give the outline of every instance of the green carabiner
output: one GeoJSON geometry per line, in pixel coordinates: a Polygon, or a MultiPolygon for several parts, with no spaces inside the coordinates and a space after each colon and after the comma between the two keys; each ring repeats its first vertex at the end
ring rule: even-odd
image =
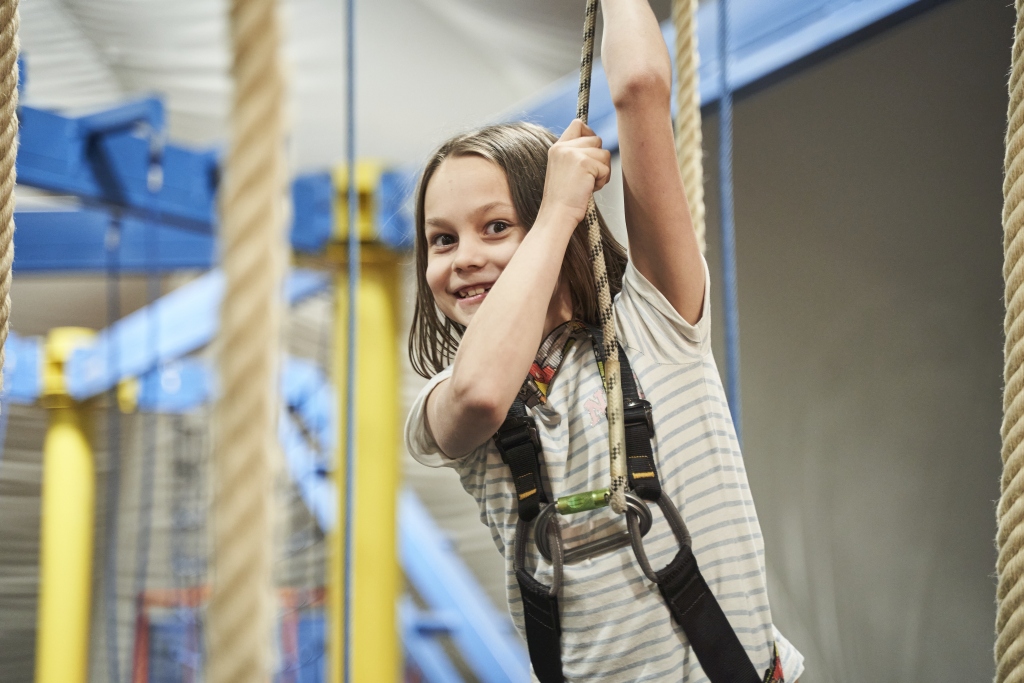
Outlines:
{"type": "Polygon", "coordinates": [[[605,488],[558,498],[555,504],[558,513],[564,515],[573,514],[597,509],[608,505],[610,497],[610,490],[605,488]]]}

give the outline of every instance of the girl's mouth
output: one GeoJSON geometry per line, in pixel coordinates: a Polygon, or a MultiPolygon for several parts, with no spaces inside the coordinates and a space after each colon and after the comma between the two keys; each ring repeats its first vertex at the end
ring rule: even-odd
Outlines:
{"type": "Polygon", "coordinates": [[[481,302],[486,295],[490,290],[492,285],[480,285],[468,287],[456,291],[455,295],[459,304],[464,305],[468,305],[481,302]]]}

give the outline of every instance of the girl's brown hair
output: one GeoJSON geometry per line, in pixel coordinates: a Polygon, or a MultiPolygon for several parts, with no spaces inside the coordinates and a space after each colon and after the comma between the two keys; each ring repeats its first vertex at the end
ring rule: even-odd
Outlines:
{"type": "MultiPolygon", "coordinates": [[[[433,153],[425,167],[416,192],[415,221],[415,245],[417,288],[414,312],[408,347],[412,367],[420,375],[429,378],[444,369],[455,356],[464,327],[444,316],[436,305],[426,280],[427,254],[424,208],[426,189],[433,175],[444,160],[450,157],[475,155],[496,163],[506,174],[513,204],[519,219],[528,230],[535,222],[543,196],[548,150],[556,140],[555,136],[540,126],[527,123],[513,123],[489,126],[451,138],[433,153]]],[[[593,279],[587,230],[585,221],[579,224],[570,239],[559,277],[569,285],[574,318],[590,324],[599,325],[597,292],[593,279]]],[[[598,213],[603,250],[612,297],[619,292],[627,258],[625,250],[613,237],[602,216],[598,213]]]]}

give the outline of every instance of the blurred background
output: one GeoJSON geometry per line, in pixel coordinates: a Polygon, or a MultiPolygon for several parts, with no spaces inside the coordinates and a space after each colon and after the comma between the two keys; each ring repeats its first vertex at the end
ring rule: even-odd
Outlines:
{"type": "MultiPolygon", "coordinates": [[[[1014,11],[1005,0],[902,1],[734,0],[735,60],[756,75],[736,83],[733,143],[744,454],[766,546],[770,597],[776,625],[807,658],[802,683],[990,680],[995,616],[995,503],[999,496],[1002,365],[1002,163],[1014,11]],[[860,22],[842,24],[850,11],[873,7],[860,22]]],[[[556,128],[572,118],[583,4],[574,0],[378,0],[357,3],[355,117],[360,188],[372,277],[386,296],[377,338],[394,368],[393,401],[365,406],[367,412],[386,412],[374,458],[394,460],[383,493],[368,492],[356,518],[401,499],[396,528],[357,527],[399,547],[401,612],[394,641],[403,680],[514,680],[525,671],[525,652],[505,613],[503,561],[454,472],[420,467],[401,451],[399,428],[423,381],[409,367],[404,348],[414,294],[406,196],[420,164],[441,139],[477,124],[524,116],[556,128]],[[463,571],[470,608],[429,592],[430,578],[463,571]],[[403,537],[404,514],[429,520],[422,549],[403,537]],[[481,644],[465,630],[498,634],[481,644]]],[[[88,681],[202,681],[203,626],[210,553],[210,404],[201,371],[212,359],[209,335],[164,352],[157,332],[144,326],[165,297],[189,286],[199,320],[208,270],[218,262],[215,228],[154,227],[114,201],[39,181],[19,155],[18,226],[7,371],[36,373],[55,328],[109,329],[132,316],[144,329],[124,341],[154,348],[130,382],[123,375],[88,394],[96,484],[88,681]]],[[[292,299],[285,346],[304,374],[289,409],[310,455],[300,462],[286,447],[275,485],[278,681],[337,680],[329,663],[332,522],[308,475],[330,481],[336,440],[315,419],[338,406],[309,399],[344,383],[337,370],[345,310],[335,213],[344,213],[345,27],[343,2],[282,0],[291,165],[295,188],[295,263],[320,281],[292,299]]],[[[43,149],[56,123],[155,97],[166,117],[159,138],[215,165],[226,144],[231,91],[227,4],[219,0],[21,0],[23,153],[43,149]]],[[[42,459],[49,412],[36,386],[7,378],[0,468],[0,681],[33,681],[36,658],[42,459]]],[[[725,368],[721,321],[717,96],[708,95],[703,116],[712,323],[719,366],[725,368]]],[[[612,182],[598,201],[621,235],[621,187],[612,182]]],[[[702,83],[716,76],[702,43],[702,83]]],[[[653,1],[659,20],[669,18],[670,0],[653,1]]],[[[714,2],[702,2],[702,16],[714,17],[714,2]]]]}

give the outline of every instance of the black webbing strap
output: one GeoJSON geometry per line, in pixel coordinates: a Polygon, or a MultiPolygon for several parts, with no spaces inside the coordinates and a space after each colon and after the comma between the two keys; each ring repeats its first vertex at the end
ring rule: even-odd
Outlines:
{"type": "MultiPolygon", "coordinates": [[[[625,442],[627,457],[627,473],[631,490],[641,498],[650,501],[657,501],[662,493],[654,461],[651,443],[654,433],[652,410],[650,402],[640,398],[632,370],[623,348],[618,344],[618,349],[624,410],[625,442]]],[[[601,330],[598,326],[587,325],[598,361],[602,363],[603,335],[601,330]]]]}
{"type": "Polygon", "coordinates": [[[712,683],[761,683],[761,679],[712,592],[700,572],[689,545],[684,545],[670,564],[656,573],[659,589],[675,621],[682,627],[701,666],[712,683]]]}
{"type": "MultiPolygon", "coordinates": [[[[656,583],[674,619],[683,629],[699,662],[712,683],[759,683],[760,678],[713,594],[700,572],[689,544],[689,536],[681,516],[670,500],[663,496],[654,462],[651,442],[654,432],[650,403],[641,399],[626,354],[620,346],[618,351],[621,370],[628,474],[632,490],[641,498],[667,505],[666,517],[681,540],[681,549],[670,565],[655,573],[647,562],[645,571],[656,583]]],[[[524,555],[516,563],[515,573],[524,605],[524,622],[532,667],[540,683],[563,683],[560,637],[561,633],[557,587],[549,588],[540,583],[523,568],[527,526],[550,500],[543,488],[540,471],[541,447],[535,424],[522,401],[516,398],[494,440],[503,460],[510,467],[518,500],[519,521],[516,534],[516,553],[524,555]]],[[[601,334],[599,329],[590,327],[595,353],[601,363],[601,334]]]]}
{"type": "Polygon", "coordinates": [[[627,457],[627,472],[631,488],[639,497],[649,501],[657,501],[661,495],[661,488],[654,461],[651,440],[654,433],[651,403],[640,398],[633,374],[623,349],[619,345],[618,351],[621,373],[622,390],[624,409],[625,446],[627,457]]]}
{"type": "Polygon", "coordinates": [[[541,683],[562,683],[564,679],[562,669],[560,638],[561,634],[558,601],[557,595],[549,595],[549,589],[537,581],[524,568],[518,568],[515,573],[524,605],[524,621],[531,664],[537,677],[541,683]]]}
{"type": "Polygon", "coordinates": [[[527,414],[525,404],[518,397],[513,403],[504,422],[495,435],[494,440],[502,459],[510,467],[517,496],[519,516],[526,521],[532,521],[540,512],[541,504],[549,501],[542,484],[539,455],[541,450],[538,434],[532,417],[527,414]]]}

